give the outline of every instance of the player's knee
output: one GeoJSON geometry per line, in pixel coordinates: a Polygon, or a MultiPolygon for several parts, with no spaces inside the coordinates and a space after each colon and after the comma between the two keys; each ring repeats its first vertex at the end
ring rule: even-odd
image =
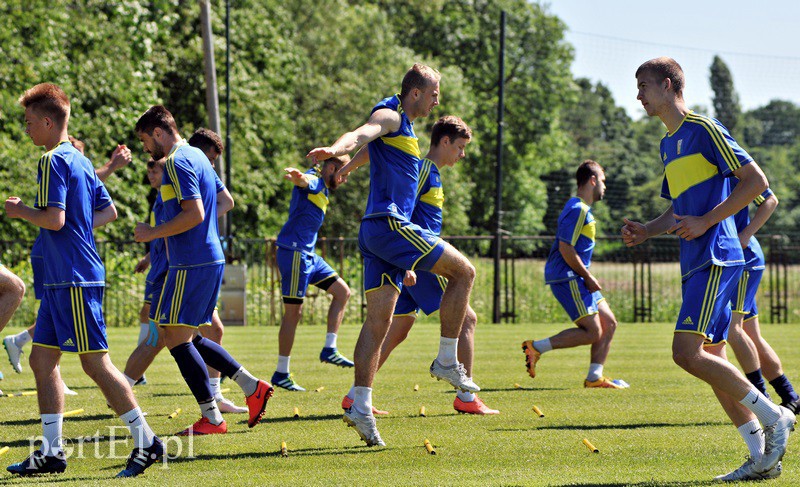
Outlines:
{"type": "Polygon", "coordinates": [[[474,310],[470,307],[468,307],[462,327],[462,335],[467,334],[474,334],[475,329],[477,325],[477,315],[474,310]]]}
{"type": "Polygon", "coordinates": [[[617,328],[618,323],[615,317],[605,317],[602,322],[603,328],[603,334],[614,334],[617,328]]]}
{"type": "Polygon", "coordinates": [[[348,285],[342,281],[342,287],[340,291],[338,291],[336,296],[340,301],[346,302],[350,299],[352,295],[352,291],[348,285]]]}
{"type": "Polygon", "coordinates": [[[672,356],[674,361],[678,366],[687,371],[691,371],[694,365],[695,361],[695,354],[686,350],[680,349],[673,347],[672,356]]]}
{"type": "Polygon", "coordinates": [[[584,328],[588,336],[589,343],[594,343],[600,340],[603,335],[603,331],[600,325],[593,325],[584,328]]]}
{"type": "Polygon", "coordinates": [[[17,276],[7,271],[4,276],[3,283],[1,291],[11,297],[18,304],[21,302],[24,296],[26,289],[24,282],[17,276]]]}

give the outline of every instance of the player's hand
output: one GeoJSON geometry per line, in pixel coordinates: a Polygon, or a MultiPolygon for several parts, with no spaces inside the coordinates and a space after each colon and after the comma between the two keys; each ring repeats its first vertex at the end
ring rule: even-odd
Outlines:
{"type": "Polygon", "coordinates": [[[134,271],[136,273],[141,273],[145,272],[150,265],[150,257],[149,253],[139,261],[136,265],[134,271]]]}
{"type": "Polygon", "coordinates": [[[646,228],[644,224],[637,222],[631,221],[624,217],[623,221],[625,224],[621,229],[622,238],[627,247],[631,247],[643,243],[648,237],[646,228]]]}
{"type": "Polygon", "coordinates": [[[118,145],[111,155],[111,166],[113,170],[116,170],[126,166],[131,163],[132,159],[131,150],[124,145],[118,145]]]}
{"type": "Polygon", "coordinates": [[[686,241],[690,241],[703,235],[711,225],[708,225],[703,217],[691,216],[683,216],[675,214],[674,217],[677,221],[668,231],[667,233],[674,233],[679,237],[685,239],[686,241]]]}
{"type": "Polygon", "coordinates": [[[284,169],[285,173],[284,175],[284,179],[291,181],[293,184],[298,185],[305,182],[304,174],[299,170],[293,167],[289,167],[284,169]]]}
{"type": "Polygon", "coordinates": [[[739,233],[738,236],[740,243],[742,249],[743,249],[747,248],[750,242],[750,236],[746,235],[743,233],[739,233]]]}
{"type": "Polygon", "coordinates": [[[149,224],[138,222],[134,230],[134,237],[135,241],[140,242],[149,242],[153,240],[152,232],[153,228],[149,224]]]}
{"type": "Polygon", "coordinates": [[[6,215],[10,218],[20,218],[22,214],[22,209],[25,205],[24,204],[19,197],[12,196],[8,198],[5,202],[5,211],[6,215]]]}
{"type": "Polygon", "coordinates": [[[417,281],[417,277],[415,272],[408,269],[405,273],[403,280],[403,285],[406,286],[413,286],[415,285],[417,281]]]}
{"type": "Polygon", "coordinates": [[[590,274],[588,278],[584,278],[584,283],[588,291],[593,293],[602,289],[602,288],[598,280],[594,276],[590,274]]]}
{"type": "Polygon", "coordinates": [[[323,161],[336,156],[336,154],[331,147],[321,147],[319,148],[314,148],[308,153],[306,157],[311,159],[315,164],[319,162],[323,161]]]}

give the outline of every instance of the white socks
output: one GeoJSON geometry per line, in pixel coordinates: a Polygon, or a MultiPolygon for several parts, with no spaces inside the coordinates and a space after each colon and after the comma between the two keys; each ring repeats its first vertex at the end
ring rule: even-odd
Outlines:
{"type": "Polygon", "coordinates": [[[132,410],[120,416],[120,418],[128,427],[134,442],[134,448],[146,448],[152,446],[155,435],[143,416],[140,408],[137,407],[132,410]]]}
{"type": "Polygon", "coordinates": [[[221,424],[224,420],[218,407],[215,400],[213,398],[211,401],[203,403],[198,403],[200,407],[202,416],[208,419],[211,424],[216,425],[221,424]]]}
{"type": "Polygon", "coordinates": [[[603,371],[604,367],[603,364],[595,363],[590,363],[590,365],[586,381],[593,382],[599,380],[603,375],[603,371]]]}
{"type": "Polygon", "coordinates": [[[242,390],[246,396],[252,395],[256,390],[258,386],[258,379],[253,376],[242,366],[231,378],[242,390]]]}
{"type": "Polygon", "coordinates": [[[280,373],[289,373],[290,356],[286,356],[278,355],[278,361],[276,371],[280,373]]]}
{"type": "Polygon", "coordinates": [[[553,349],[549,338],[541,340],[536,340],[532,343],[534,347],[538,352],[543,353],[550,351],[553,349]]]}
{"type": "Polygon", "coordinates": [[[347,395],[348,398],[353,399],[355,398],[355,387],[357,387],[353,384],[350,389],[347,395]]]}
{"type": "Polygon", "coordinates": [[[752,388],[744,398],[739,402],[755,414],[762,425],[767,426],[773,425],[780,418],[780,406],[776,405],[762,394],[756,388],[752,388]]]}
{"type": "Polygon", "coordinates": [[[336,348],[337,346],[337,334],[335,333],[327,333],[326,336],[324,348],[336,348]]]}
{"type": "Polygon", "coordinates": [[[749,450],[750,456],[754,461],[758,462],[763,454],[765,444],[764,437],[761,426],[757,420],[753,420],[737,428],[749,450]]]}
{"type": "Polygon", "coordinates": [[[41,449],[42,453],[46,456],[54,456],[63,451],[62,438],[63,414],[42,414],[41,419],[43,431],[43,439],[41,449]]]}
{"type": "Polygon", "coordinates": [[[137,380],[130,377],[124,374],[123,375],[124,377],[131,387],[133,387],[137,380]]]}
{"type": "Polygon", "coordinates": [[[353,407],[362,414],[368,415],[372,415],[372,387],[354,386],[354,400],[353,407]]]}
{"type": "MultiPolygon", "coordinates": [[[[475,394],[471,392],[467,391],[466,392],[459,390],[457,392],[457,396],[461,401],[466,402],[473,402],[475,398],[475,394]]],[[[470,382],[472,379],[470,376],[468,379],[470,382]]]]}
{"type": "Polygon", "coordinates": [[[446,366],[456,365],[457,361],[457,350],[458,338],[452,338],[440,337],[439,353],[436,359],[441,365],[446,366]]]}
{"type": "Polygon", "coordinates": [[[140,330],[138,338],[137,345],[142,343],[147,337],[149,333],[149,322],[141,322],[140,325],[140,330]]]}
{"type": "Polygon", "coordinates": [[[220,384],[221,378],[217,377],[218,378],[209,378],[209,382],[213,398],[217,401],[222,398],[220,391],[220,384]]]}
{"type": "Polygon", "coordinates": [[[22,332],[18,334],[13,336],[14,342],[17,347],[21,348],[28,343],[32,341],[32,337],[27,330],[23,330],[22,332]]]}

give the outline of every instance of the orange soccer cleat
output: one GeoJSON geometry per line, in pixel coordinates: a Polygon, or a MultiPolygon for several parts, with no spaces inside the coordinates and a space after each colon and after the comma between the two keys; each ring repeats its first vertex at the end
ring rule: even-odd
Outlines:
{"type": "Polygon", "coordinates": [[[206,417],[202,417],[190,427],[178,433],[177,436],[192,436],[214,434],[223,434],[227,433],[227,423],[224,421],[218,425],[213,425],[206,417]]]}
{"type": "Polygon", "coordinates": [[[252,428],[261,421],[263,415],[268,401],[272,396],[274,391],[273,387],[267,381],[259,380],[256,390],[254,393],[246,397],[246,404],[249,412],[248,427],[252,428]]]}
{"type": "Polygon", "coordinates": [[[536,373],[535,367],[541,356],[540,352],[534,348],[532,340],[527,340],[522,343],[522,348],[526,356],[526,367],[529,374],[531,378],[535,378],[536,373]]]}
{"type": "Polygon", "coordinates": [[[498,410],[488,408],[477,395],[476,395],[473,401],[469,402],[463,402],[460,398],[456,397],[453,404],[454,409],[458,412],[464,414],[490,415],[501,414],[498,410]]]}

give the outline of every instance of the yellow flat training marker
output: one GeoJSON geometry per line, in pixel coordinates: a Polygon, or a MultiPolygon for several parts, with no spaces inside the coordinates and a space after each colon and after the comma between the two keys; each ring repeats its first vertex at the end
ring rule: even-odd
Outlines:
{"type": "Polygon", "coordinates": [[[37,391],[26,391],[19,394],[22,396],[32,396],[37,395],[37,391]]]}
{"type": "Polygon", "coordinates": [[[299,408],[298,407],[294,407],[293,412],[293,417],[295,418],[299,418],[300,416],[299,408]]]}
{"type": "Polygon", "coordinates": [[[599,451],[588,439],[584,438],[583,440],[583,444],[592,452],[595,453],[599,453],[599,451]]]}
{"type": "Polygon", "coordinates": [[[514,388],[519,389],[523,387],[518,383],[514,383],[514,388]]]}
{"type": "Polygon", "coordinates": [[[417,384],[415,384],[413,390],[416,392],[420,391],[419,390],[419,385],[417,384]]]}
{"type": "Polygon", "coordinates": [[[425,406],[421,406],[420,408],[419,415],[423,417],[426,417],[426,411],[425,406]]]}
{"type": "Polygon", "coordinates": [[[0,448],[0,456],[4,455],[6,453],[10,450],[10,447],[6,446],[0,448]]]}
{"type": "Polygon", "coordinates": [[[177,408],[175,411],[168,415],[168,419],[173,419],[178,416],[181,412],[182,410],[181,408],[177,408]]]}
{"type": "Polygon", "coordinates": [[[225,388],[220,390],[220,394],[224,394],[230,392],[230,388],[225,388]]]}
{"type": "Polygon", "coordinates": [[[66,417],[77,416],[85,412],[83,408],[80,409],[73,410],[63,413],[63,417],[66,417]]]}
{"type": "Polygon", "coordinates": [[[424,445],[428,453],[432,455],[436,455],[436,451],[435,450],[431,444],[428,439],[424,439],[424,445]]]}
{"type": "Polygon", "coordinates": [[[281,448],[280,452],[282,457],[288,457],[288,451],[287,446],[285,441],[282,441],[281,444],[281,448]]]}
{"type": "Polygon", "coordinates": [[[533,405],[532,410],[541,418],[543,418],[545,416],[543,412],[535,405],[533,405]]]}
{"type": "Polygon", "coordinates": [[[325,388],[325,386],[321,386],[316,389],[315,388],[315,392],[319,392],[318,393],[324,390],[325,388]]]}

